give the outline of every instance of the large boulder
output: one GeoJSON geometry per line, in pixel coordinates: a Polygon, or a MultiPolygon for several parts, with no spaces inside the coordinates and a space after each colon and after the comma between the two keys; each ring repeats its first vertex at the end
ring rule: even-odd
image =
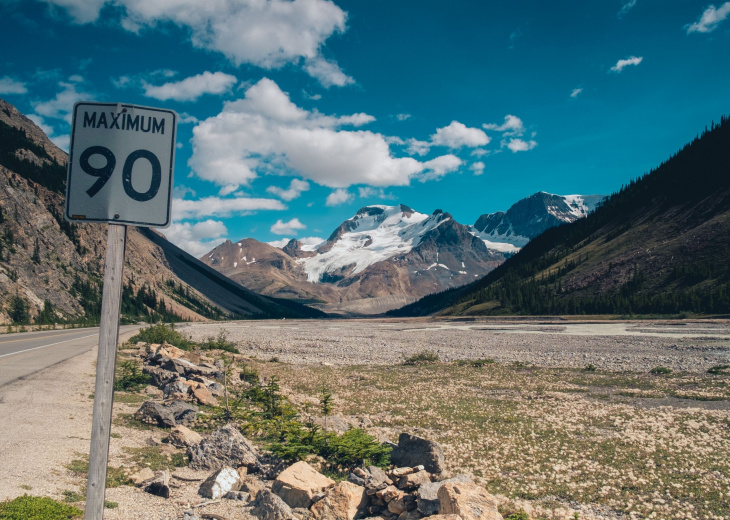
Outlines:
{"type": "Polygon", "coordinates": [[[434,441],[430,441],[421,437],[402,432],[399,437],[398,445],[392,451],[390,457],[392,463],[400,467],[409,467],[423,465],[425,470],[430,473],[437,474],[442,473],[445,467],[443,451],[440,445],[434,441]]]}
{"type": "Polygon", "coordinates": [[[262,489],[251,504],[252,505],[251,514],[263,520],[291,520],[295,517],[290,507],[278,496],[267,489],[262,489]]]}
{"type": "Polygon", "coordinates": [[[289,467],[279,474],[272,486],[272,491],[278,495],[292,508],[309,508],[313,503],[312,498],[316,495],[335,485],[335,481],[323,475],[315,470],[307,463],[303,461],[299,461],[289,467]]]}
{"type": "Polygon", "coordinates": [[[503,518],[497,509],[496,499],[483,488],[473,483],[467,483],[453,482],[442,485],[438,491],[438,496],[440,503],[439,514],[443,515],[450,514],[454,514],[459,516],[464,520],[503,520],[503,518]]]}
{"type": "Polygon", "coordinates": [[[368,501],[364,488],[346,481],[343,481],[328,490],[324,497],[310,508],[312,520],[353,520],[358,513],[366,507],[368,501]]]}
{"type": "Polygon", "coordinates": [[[450,479],[438,482],[424,483],[419,487],[416,495],[417,499],[418,509],[423,515],[428,516],[434,515],[439,512],[440,504],[438,496],[438,491],[444,484],[453,483],[471,483],[472,481],[468,476],[462,474],[450,479]]]}
{"type": "Polygon", "coordinates": [[[218,499],[232,491],[238,491],[241,486],[241,481],[238,472],[232,468],[228,467],[224,467],[210,475],[201,485],[198,492],[202,496],[211,499],[218,499]]]}
{"type": "Polygon", "coordinates": [[[144,365],[142,369],[143,374],[150,376],[151,383],[158,388],[164,388],[169,383],[178,379],[179,375],[178,373],[166,370],[157,366],[144,365]]]}
{"type": "Polygon", "coordinates": [[[187,451],[190,461],[190,466],[194,469],[203,469],[216,470],[228,466],[234,467],[245,466],[250,470],[258,469],[261,458],[257,449],[232,425],[226,425],[213,432],[196,445],[189,447],[187,451]]]}
{"type": "Polygon", "coordinates": [[[197,416],[198,407],[181,401],[177,400],[167,405],[158,402],[150,401],[144,402],[134,415],[134,418],[142,422],[159,426],[171,428],[177,425],[181,425],[190,426],[194,424],[197,416]]]}

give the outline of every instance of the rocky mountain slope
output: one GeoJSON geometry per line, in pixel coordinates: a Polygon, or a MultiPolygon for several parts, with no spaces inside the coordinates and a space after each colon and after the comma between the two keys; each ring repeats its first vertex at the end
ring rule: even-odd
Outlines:
{"type": "Polygon", "coordinates": [[[396,206],[370,206],[360,209],[356,215],[342,223],[325,242],[315,247],[305,246],[294,240],[281,249],[249,239],[221,244],[200,260],[248,288],[265,294],[293,298],[328,310],[372,314],[397,307],[440,289],[462,285],[482,276],[504,261],[507,256],[503,252],[489,250],[481,240],[473,236],[468,227],[456,222],[450,214],[438,210],[429,216],[402,205],[396,206]]]}
{"type": "MultiPolygon", "coordinates": [[[[66,320],[78,321],[98,319],[107,227],[100,224],[70,224],[63,219],[64,192],[67,155],[53,144],[37,126],[8,103],[0,100],[0,323],[39,321],[49,323],[66,320]]],[[[297,317],[322,315],[318,312],[288,301],[281,302],[254,294],[225,279],[151,230],[129,226],[125,270],[123,313],[132,319],[152,315],[169,319],[181,318],[196,320],[231,316],[272,317],[297,317]]]]}
{"type": "Polygon", "coordinates": [[[481,215],[472,228],[475,235],[484,240],[488,247],[509,252],[516,252],[534,238],[550,228],[563,224],[573,222],[588,215],[606,198],[602,195],[557,195],[544,192],[539,192],[531,196],[522,199],[510,207],[507,211],[481,215]]]}
{"type": "Polygon", "coordinates": [[[423,315],[436,313],[466,315],[516,313],[523,314],[623,314],[730,313],[730,174],[730,124],[724,116],[719,124],[712,127],[656,169],[613,195],[588,217],[547,231],[527,244],[521,251],[483,279],[468,286],[425,298],[394,313],[398,315],[423,315]]]}

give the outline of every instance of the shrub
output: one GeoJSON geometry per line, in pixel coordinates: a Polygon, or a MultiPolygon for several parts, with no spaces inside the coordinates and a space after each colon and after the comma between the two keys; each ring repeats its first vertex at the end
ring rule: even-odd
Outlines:
{"type": "Polygon", "coordinates": [[[61,503],[47,497],[38,497],[23,495],[12,500],[0,503],[0,520],[65,520],[82,517],[83,511],[73,506],[61,503]]]}
{"type": "Polygon", "coordinates": [[[221,329],[218,335],[215,339],[211,337],[207,338],[206,342],[199,346],[205,350],[211,350],[218,349],[229,352],[234,353],[238,353],[238,349],[234,345],[232,342],[228,341],[226,331],[221,329]]]}
{"type": "Polygon", "coordinates": [[[167,343],[184,350],[191,350],[198,345],[181,335],[172,325],[156,324],[144,329],[141,329],[138,334],[129,339],[130,343],[142,342],[160,344],[167,343]]]}
{"type": "Polygon", "coordinates": [[[730,372],[727,371],[730,370],[730,365],[716,365],[707,370],[708,375],[709,374],[716,375],[721,375],[730,373],[730,372]]]}
{"type": "Polygon", "coordinates": [[[597,368],[596,366],[592,364],[589,364],[585,366],[583,370],[587,372],[594,372],[598,369],[597,368]]]}
{"type": "Polygon", "coordinates": [[[438,362],[440,360],[438,354],[430,350],[425,350],[404,359],[404,365],[413,365],[430,364],[438,362]]]}
{"type": "Polygon", "coordinates": [[[131,391],[137,390],[143,387],[148,383],[150,378],[147,374],[143,374],[140,370],[139,365],[135,362],[131,360],[125,360],[120,365],[117,371],[117,375],[115,379],[114,390],[131,391]]]}
{"type": "Polygon", "coordinates": [[[521,509],[517,512],[513,513],[506,517],[505,516],[505,520],[530,520],[530,519],[529,515],[523,510],[521,509]]]}
{"type": "Polygon", "coordinates": [[[651,368],[650,373],[654,375],[664,375],[672,373],[672,369],[667,367],[662,366],[658,366],[652,369],[651,368]]]}

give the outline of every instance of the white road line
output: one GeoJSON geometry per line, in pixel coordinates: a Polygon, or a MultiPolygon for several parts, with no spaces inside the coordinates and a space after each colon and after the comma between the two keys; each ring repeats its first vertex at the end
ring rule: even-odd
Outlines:
{"type": "Polygon", "coordinates": [[[48,347],[68,342],[83,339],[90,337],[96,336],[99,334],[93,334],[76,338],[58,342],[50,344],[32,348],[20,351],[10,353],[2,355],[0,357],[1,358],[22,353],[31,351],[48,347]]]}

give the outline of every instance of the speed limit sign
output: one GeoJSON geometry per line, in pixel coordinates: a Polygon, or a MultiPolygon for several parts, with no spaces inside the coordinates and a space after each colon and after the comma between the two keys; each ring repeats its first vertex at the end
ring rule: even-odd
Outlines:
{"type": "Polygon", "coordinates": [[[84,102],[74,104],[70,151],[67,176],[66,219],[71,221],[104,222],[151,227],[169,227],[173,177],[177,114],[171,110],[124,104],[84,102]]]}

